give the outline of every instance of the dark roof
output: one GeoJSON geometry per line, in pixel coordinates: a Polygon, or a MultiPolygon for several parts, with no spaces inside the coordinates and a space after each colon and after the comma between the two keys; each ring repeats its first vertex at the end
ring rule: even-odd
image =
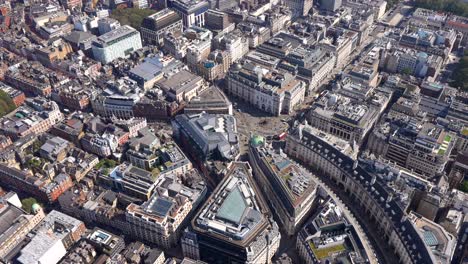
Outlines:
{"type": "Polygon", "coordinates": [[[72,43],[77,44],[92,39],[96,39],[96,36],[92,34],[87,32],[78,31],[74,31],[64,37],[65,40],[72,43]]]}
{"type": "Polygon", "coordinates": [[[13,206],[9,206],[3,210],[0,214],[0,234],[3,234],[10,228],[17,218],[23,214],[22,210],[13,206]]]}

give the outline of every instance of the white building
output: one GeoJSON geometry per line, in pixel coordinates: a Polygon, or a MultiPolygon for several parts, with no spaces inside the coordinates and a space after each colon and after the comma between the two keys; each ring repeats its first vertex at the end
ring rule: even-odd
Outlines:
{"type": "Polygon", "coordinates": [[[123,26],[115,29],[100,36],[97,40],[92,43],[92,49],[94,58],[104,64],[108,63],[118,58],[125,57],[129,55],[133,52],[141,48],[142,48],[142,44],[139,32],[135,29],[127,25],[123,26]]]}
{"type": "Polygon", "coordinates": [[[171,2],[170,7],[176,11],[181,16],[183,21],[183,25],[185,29],[195,26],[203,27],[205,24],[205,13],[209,8],[209,4],[207,1],[199,0],[176,0],[171,2]]]}

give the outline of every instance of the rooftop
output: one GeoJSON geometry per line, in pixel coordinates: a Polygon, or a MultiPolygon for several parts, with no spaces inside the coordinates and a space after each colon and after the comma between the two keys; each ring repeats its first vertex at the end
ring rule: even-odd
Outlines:
{"type": "Polygon", "coordinates": [[[362,255],[363,247],[355,231],[353,226],[349,224],[342,211],[331,199],[324,204],[319,212],[311,218],[309,222],[304,225],[298,236],[298,241],[300,241],[306,249],[308,254],[319,263],[364,263],[368,256],[362,255]]]}
{"type": "Polygon", "coordinates": [[[192,221],[192,225],[196,230],[236,244],[244,245],[253,239],[269,225],[267,217],[268,209],[252,178],[250,169],[246,163],[235,163],[231,168],[229,172],[215,190],[196,216],[192,221]]]}
{"type": "MultiPolygon", "coordinates": [[[[270,173],[264,171],[267,177],[274,176],[269,180],[273,186],[278,186],[276,195],[280,197],[283,202],[289,202],[287,208],[293,211],[295,207],[302,207],[302,203],[306,201],[309,197],[314,196],[317,185],[313,179],[314,175],[287,157],[287,155],[283,153],[282,149],[274,149],[268,144],[260,144],[253,152],[267,167],[270,173]]],[[[295,214],[292,211],[291,214],[295,214]]]]}
{"type": "Polygon", "coordinates": [[[216,86],[212,86],[202,91],[197,97],[192,98],[188,104],[184,109],[184,111],[192,113],[200,108],[200,112],[206,109],[219,108],[226,107],[230,107],[232,104],[224,93],[216,86]]]}
{"type": "Polygon", "coordinates": [[[160,82],[161,87],[165,90],[170,91],[175,94],[181,94],[188,91],[193,89],[194,88],[196,83],[200,82],[202,79],[201,77],[190,72],[186,70],[181,70],[168,78],[160,82]]]}
{"type": "Polygon", "coordinates": [[[123,25],[123,26],[117,28],[102,35],[98,37],[95,43],[99,43],[102,46],[107,45],[111,45],[115,42],[119,41],[120,39],[125,38],[131,35],[135,34],[139,34],[137,30],[127,25],[123,25]]]}
{"type": "Polygon", "coordinates": [[[133,75],[138,76],[136,77],[141,78],[145,81],[151,80],[155,78],[156,78],[162,74],[163,64],[160,59],[158,55],[154,57],[150,57],[146,58],[143,62],[139,64],[132,69],[130,71],[130,76],[133,75]]]}
{"type": "Polygon", "coordinates": [[[185,114],[176,116],[174,123],[177,129],[179,129],[186,135],[191,138],[198,147],[206,153],[202,153],[206,155],[216,150],[217,150],[221,156],[220,158],[231,160],[235,159],[239,152],[236,118],[230,115],[223,115],[200,113],[202,114],[193,115],[189,116],[185,114]]]}

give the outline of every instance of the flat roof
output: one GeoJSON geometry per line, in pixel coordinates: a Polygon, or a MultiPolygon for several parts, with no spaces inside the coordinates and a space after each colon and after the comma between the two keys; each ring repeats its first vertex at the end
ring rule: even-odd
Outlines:
{"type": "Polygon", "coordinates": [[[137,32],[137,30],[127,25],[124,25],[104,34],[98,37],[97,41],[106,44],[104,43],[108,43],[117,39],[123,37],[132,33],[137,32]]]}

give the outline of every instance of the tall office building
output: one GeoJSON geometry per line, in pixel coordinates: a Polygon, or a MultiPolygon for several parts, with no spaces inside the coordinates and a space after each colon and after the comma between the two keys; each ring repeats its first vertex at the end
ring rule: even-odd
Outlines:
{"type": "Polygon", "coordinates": [[[182,32],[183,28],[181,16],[171,9],[166,8],[143,19],[141,27],[141,32],[144,43],[149,44],[157,44],[162,45],[163,41],[164,34],[177,32],[182,32]]]}
{"type": "MultiPolygon", "coordinates": [[[[309,12],[311,9],[313,5],[313,0],[286,0],[285,2],[286,6],[288,6],[292,13],[293,18],[294,17],[299,17],[306,16],[309,12]]],[[[325,1],[329,1],[331,0],[327,0],[325,1]]]]}
{"type": "MultiPolygon", "coordinates": [[[[234,163],[228,173],[190,223],[198,239],[192,241],[198,243],[199,252],[201,260],[214,264],[223,263],[249,263],[253,264],[270,263],[272,257],[278,248],[281,236],[276,223],[271,219],[268,207],[252,177],[251,170],[247,163],[234,163]]],[[[196,245],[191,248],[196,249],[196,245]]]]}
{"type": "Polygon", "coordinates": [[[195,26],[203,27],[205,24],[205,13],[209,8],[209,2],[202,0],[175,0],[170,2],[169,6],[177,12],[181,16],[183,21],[183,25],[185,29],[195,26]]]}
{"type": "Polygon", "coordinates": [[[333,12],[340,8],[342,4],[342,0],[321,0],[320,3],[320,8],[327,11],[331,11],[333,12]]]}
{"type": "Polygon", "coordinates": [[[134,51],[142,48],[142,44],[139,32],[135,29],[127,25],[123,26],[115,29],[100,36],[97,40],[92,43],[92,49],[94,58],[104,64],[108,63],[116,59],[121,57],[125,57],[129,55],[134,51]]]}

